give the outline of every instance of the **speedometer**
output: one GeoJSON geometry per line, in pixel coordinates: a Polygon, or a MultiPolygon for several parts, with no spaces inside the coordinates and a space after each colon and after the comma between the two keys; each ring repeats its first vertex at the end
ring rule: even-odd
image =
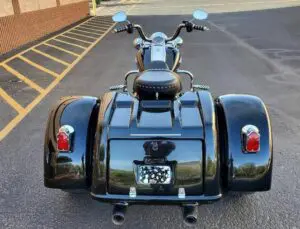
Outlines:
{"type": "Polygon", "coordinates": [[[154,37],[152,41],[152,43],[157,44],[161,44],[165,42],[165,39],[163,37],[157,36],[158,37],[154,37]]]}
{"type": "Polygon", "coordinates": [[[152,42],[152,43],[157,44],[162,44],[166,42],[164,41],[168,38],[167,37],[164,33],[160,32],[155,32],[157,33],[153,33],[150,38],[151,38],[152,42]]]}

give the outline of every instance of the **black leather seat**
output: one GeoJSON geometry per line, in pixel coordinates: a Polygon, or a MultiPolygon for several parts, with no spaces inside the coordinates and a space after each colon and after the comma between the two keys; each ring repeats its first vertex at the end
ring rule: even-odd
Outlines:
{"type": "Polygon", "coordinates": [[[138,94],[141,99],[156,99],[157,94],[159,99],[172,99],[180,92],[182,88],[180,78],[177,74],[169,70],[157,69],[152,69],[141,73],[140,75],[136,77],[133,87],[134,87],[134,91],[138,94]]]}

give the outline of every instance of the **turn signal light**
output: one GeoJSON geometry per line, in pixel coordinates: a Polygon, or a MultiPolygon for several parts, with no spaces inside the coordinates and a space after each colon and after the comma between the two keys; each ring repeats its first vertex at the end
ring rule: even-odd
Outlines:
{"type": "Polygon", "coordinates": [[[247,125],[242,128],[242,137],[243,151],[247,153],[255,153],[259,151],[260,149],[260,137],[259,130],[256,126],[252,125],[247,125]]]}
{"type": "Polygon", "coordinates": [[[72,141],[72,136],[74,132],[74,128],[73,127],[68,125],[63,125],[59,130],[57,134],[57,150],[63,152],[69,152],[71,151],[72,141]]]}

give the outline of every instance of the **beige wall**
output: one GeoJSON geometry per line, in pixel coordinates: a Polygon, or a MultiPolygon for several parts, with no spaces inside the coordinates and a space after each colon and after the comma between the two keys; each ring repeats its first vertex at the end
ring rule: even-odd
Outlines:
{"type": "MultiPolygon", "coordinates": [[[[28,13],[23,13],[19,14],[18,5],[15,0],[12,0],[13,6],[17,5],[16,16],[15,14],[8,16],[0,17],[0,56],[29,42],[33,41],[49,34],[65,27],[71,24],[87,17],[89,12],[89,5],[87,1],[82,1],[78,3],[71,4],[55,7],[51,7],[46,9],[40,10],[32,11],[28,13]]],[[[3,0],[0,0],[1,5],[0,9],[3,9],[3,0]]],[[[49,5],[39,6],[37,7],[48,7],[49,5]]],[[[34,8],[38,6],[33,4],[34,8]]],[[[52,0],[47,1],[52,2],[52,0]]],[[[32,10],[32,4],[31,7],[32,10]]],[[[0,76],[1,79],[1,73],[0,76]]]]}
{"type": "Polygon", "coordinates": [[[21,13],[33,11],[38,10],[39,8],[38,0],[19,0],[20,9],[21,13]]]}
{"type": "Polygon", "coordinates": [[[57,0],[39,0],[39,5],[40,9],[44,9],[48,8],[55,7],[57,6],[56,1],[57,0]]]}
{"type": "Polygon", "coordinates": [[[56,0],[19,0],[20,8],[21,13],[33,11],[49,8],[54,7],[56,7],[56,0]]]}
{"type": "Polygon", "coordinates": [[[61,5],[72,4],[72,3],[76,3],[84,1],[88,1],[86,0],[60,0],[61,5]]]}
{"type": "MultiPolygon", "coordinates": [[[[55,7],[57,6],[56,0],[18,0],[20,7],[20,12],[22,13],[40,10],[55,7]]],[[[0,0],[0,17],[2,17],[9,16],[14,14],[14,8],[13,10],[12,0],[0,0]]],[[[60,0],[61,5],[64,5],[76,3],[87,1],[88,0],[60,0]]]]}
{"type": "Polygon", "coordinates": [[[9,15],[13,15],[14,13],[12,2],[12,0],[0,0],[0,17],[9,16],[9,15]]]}

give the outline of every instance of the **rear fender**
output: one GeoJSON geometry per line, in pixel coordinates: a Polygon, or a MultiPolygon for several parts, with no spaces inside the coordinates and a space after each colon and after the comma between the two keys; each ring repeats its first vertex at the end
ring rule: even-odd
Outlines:
{"type": "Polygon", "coordinates": [[[271,125],[268,113],[266,107],[261,99],[257,97],[249,95],[225,95],[219,97],[216,101],[218,120],[218,126],[221,149],[221,157],[224,186],[233,191],[265,191],[271,188],[273,152],[271,125]],[[243,152],[242,146],[241,131],[244,126],[249,124],[254,125],[260,130],[260,150],[256,153],[247,153],[243,152]]]}
{"type": "Polygon", "coordinates": [[[91,182],[90,181],[93,143],[97,118],[99,107],[99,100],[94,97],[64,97],[59,102],[52,110],[49,117],[45,136],[44,153],[44,185],[49,188],[72,189],[85,189],[89,187],[91,182]],[[73,127],[75,131],[72,139],[73,143],[71,152],[61,152],[57,150],[57,143],[56,136],[60,127],[64,125],[69,125],[73,127]]]}

